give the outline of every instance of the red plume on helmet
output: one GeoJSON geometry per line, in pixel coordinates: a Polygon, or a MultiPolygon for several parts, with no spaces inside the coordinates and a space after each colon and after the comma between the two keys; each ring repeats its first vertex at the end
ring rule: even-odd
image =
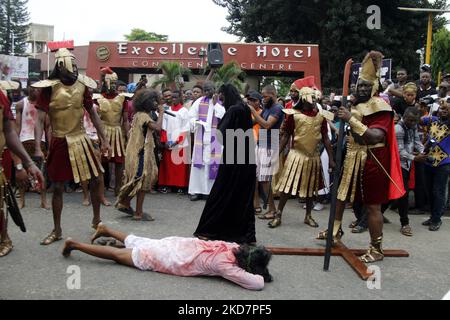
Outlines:
{"type": "Polygon", "coordinates": [[[104,67],[106,68],[102,68],[101,71],[102,74],[105,75],[110,74],[108,75],[114,74],[114,71],[109,67],[104,67]]]}
{"type": "Polygon", "coordinates": [[[299,92],[301,89],[306,87],[314,89],[314,90],[318,90],[318,89],[315,83],[315,78],[314,76],[310,76],[302,79],[296,80],[293,85],[299,92]]]}

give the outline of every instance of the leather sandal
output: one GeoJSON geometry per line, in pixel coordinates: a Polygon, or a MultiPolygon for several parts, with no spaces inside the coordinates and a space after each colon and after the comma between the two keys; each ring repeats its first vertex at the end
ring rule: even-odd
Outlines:
{"type": "Polygon", "coordinates": [[[350,229],[354,229],[357,225],[358,227],[359,222],[356,220],[357,221],[353,221],[349,226],[350,229]]]}
{"type": "MultiPolygon", "coordinates": [[[[335,244],[341,240],[345,234],[342,228],[340,228],[337,235],[333,237],[333,244],[335,244]]],[[[328,238],[328,230],[326,230],[319,233],[316,239],[319,240],[325,240],[325,242],[328,238]]]]}
{"type": "Polygon", "coordinates": [[[315,238],[318,240],[327,240],[328,234],[328,230],[323,231],[319,232],[318,236],[315,238]]]}
{"type": "Polygon", "coordinates": [[[353,228],[351,232],[355,234],[360,234],[365,232],[369,229],[366,227],[364,227],[360,225],[357,225],[357,226],[353,228]]]}
{"type": "Polygon", "coordinates": [[[400,229],[401,234],[408,237],[412,237],[413,236],[412,229],[409,225],[405,225],[407,226],[402,226],[401,231],[400,229]]]}
{"type": "Polygon", "coordinates": [[[44,246],[47,246],[59,241],[61,241],[63,239],[62,236],[57,236],[55,232],[54,231],[44,239],[40,244],[44,246]]]}
{"type": "Polygon", "coordinates": [[[0,258],[7,256],[11,251],[12,251],[13,247],[12,241],[8,240],[10,241],[5,241],[0,244],[0,258]]]}
{"type": "Polygon", "coordinates": [[[319,228],[319,224],[311,217],[313,216],[308,216],[306,217],[305,218],[304,223],[309,226],[313,228],[319,228]]]}
{"type": "Polygon", "coordinates": [[[364,262],[365,263],[372,263],[384,260],[384,255],[375,248],[373,247],[371,247],[366,254],[361,257],[360,256],[360,261],[364,262]]]}
{"type": "Polygon", "coordinates": [[[280,226],[281,226],[282,222],[281,218],[281,214],[282,213],[278,212],[276,214],[275,212],[275,217],[272,221],[268,223],[269,228],[274,229],[280,226]]]}
{"type": "Polygon", "coordinates": [[[258,217],[260,220],[272,220],[276,219],[277,212],[275,211],[269,211],[263,215],[262,215],[258,217]]]}

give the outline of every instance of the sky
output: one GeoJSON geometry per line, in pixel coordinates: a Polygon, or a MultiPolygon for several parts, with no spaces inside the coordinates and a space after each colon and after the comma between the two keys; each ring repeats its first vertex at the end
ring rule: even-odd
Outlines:
{"type": "MultiPolygon", "coordinates": [[[[238,38],[220,30],[230,24],[226,21],[227,10],[214,4],[212,0],[133,0],[129,1],[121,0],[29,0],[28,6],[32,23],[55,25],[55,41],[66,40],[75,40],[75,45],[86,45],[91,41],[124,41],[124,34],[129,34],[132,28],[139,28],[151,32],[168,35],[171,42],[191,41],[196,42],[237,42],[238,38]],[[63,14],[63,10],[67,10],[71,13],[63,14]]],[[[450,20],[450,13],[445,16],[450,20]]]]}
{"type": "Polygon", "coordinates": [[[132,28],[139,28],[151,32],[168,35],[170,41],[177,42],[182,41],[205,42],[237,42],[238,38],[220,30],[229,25],[226,19],[227,13],[226,9],[214,4],[212,0],[133,0],[129,1],[105,0],[29,0],[28,5],[30,16],[30,22],[55,26],[55,41],[66,40],[75,40],[75,45],[86,45],[91,41],[124,41],[124,34],[129,34],[132,28]],[[68,10],[69,13],[64,14],[63,10],[68,10]]]}

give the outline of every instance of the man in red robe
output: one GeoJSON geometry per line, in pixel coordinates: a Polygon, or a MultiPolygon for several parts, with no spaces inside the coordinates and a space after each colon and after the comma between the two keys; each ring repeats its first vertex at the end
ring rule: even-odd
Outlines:
{"type": "Polygon", "coordinates": [[[161,188],[161,193],[167,193],[172,190],[168,188],[176,188],[178,194],[184,194],[189,184],[189,144],[188,137],[190,133],[189,114],[188,110],[184,107],[181,101],[181,91],[173,91],[172,96],[170,110],[167,110],[175,116],[164,114],[163,127],[161,135],[161,142],[164,147],[162,160],[160,164],[159,179],[158,183],[161,188]]]}

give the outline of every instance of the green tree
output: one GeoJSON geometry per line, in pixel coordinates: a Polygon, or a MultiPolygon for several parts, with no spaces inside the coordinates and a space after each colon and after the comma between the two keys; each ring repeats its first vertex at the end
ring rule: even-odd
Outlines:
{"type": "Polygon", "coordinates": [[[130,34],[126,35],[124,35],[125,39],[129,41],[140,41],[159,42],[165,42],[169,39],[167,35],[162,35],[152,32],[148,32],[142,29],[137,28],[133,28],[135,29],[132,29],[130,34]]]}
{"type": "MultiPolygon", "coordinates": [[[[386,1],[364,0],[360,1],[342,0],[274,0],[267,2],[252,0],[213,0],[216,4],[227,8],[230,25],[225,30],[230,33],[239,36],[247,42],[265,42],[319,44],[323,82],[325,87],[342,87],[343,68],[346,60],[351,57],[356,61],[361,61],[366,53],[370,50],[378,50],[384,53],[385,57],[394,59],[394,65],[404,67],[411,72],[419,69],[419,57],[415,51],[425,45],[428,18],[428,14],[405,12],[398,10],[398,6],[412,7],[445,8],[447,0],[437,0],[432,3],[428,0],[398,0],[386,1]],[[370,5],[378,5],[381,10],[381,29],[369,30],[367,23],[371,15],[366,12],[370,5]]],[[[436,16],[434,26],[436,30],[442,28],[446,23],[445,19],[436,16]]]]}
{"type": "Polygon", "coordinates": [[[268,85],[272,85],[276,87],[278,92],[278,96],[284,98],[288,96],[290,92],[291,86],[294,81],[298,79],[297,78],[285,77],[263,77],[262,81],[260,83],[260,87],[263,88],[268,85]]]}
{"type": "Polygon", "coordinates": [[[168,88],[173,89],[171,90],[181,89],[182,85],[181,78],[185,75],[191,74],[191,69],[184,68],[177,62],[170,62],[166,61],[166,62],[161,63],[159,70],[163,72],[163,76],[152,84],[152,87],[155,88],[161,85],[163,89],[168,88]]]}
{"type": "Polygon", "coordinates": [[[223,65],[221,68],[217,69],[212,77],[212,81],[216,84],[217,88],[225,84],[231,84],[235,86],[239,91],[243,92],[245,85],[242,80],[245,78],[245,74],[242,70],[239,65],[236,61],[232,61],[223,65]]]}
{"type": "Polygon", "coordinates": [[[441,28],[434,36],[432,52],[432,63],[433,67],[434,79],[438,79],[438,75],[440,71],[445,72],[450,72],[450,31],[445,28],[441,28]]]}
{"type": "Polygon", "coordinates": [[[0,52],[3,54],[23,54],[26,49],[26,42],[29,30],[29,15],[27,7],[28,0],[0,0],[0,52]]]}

